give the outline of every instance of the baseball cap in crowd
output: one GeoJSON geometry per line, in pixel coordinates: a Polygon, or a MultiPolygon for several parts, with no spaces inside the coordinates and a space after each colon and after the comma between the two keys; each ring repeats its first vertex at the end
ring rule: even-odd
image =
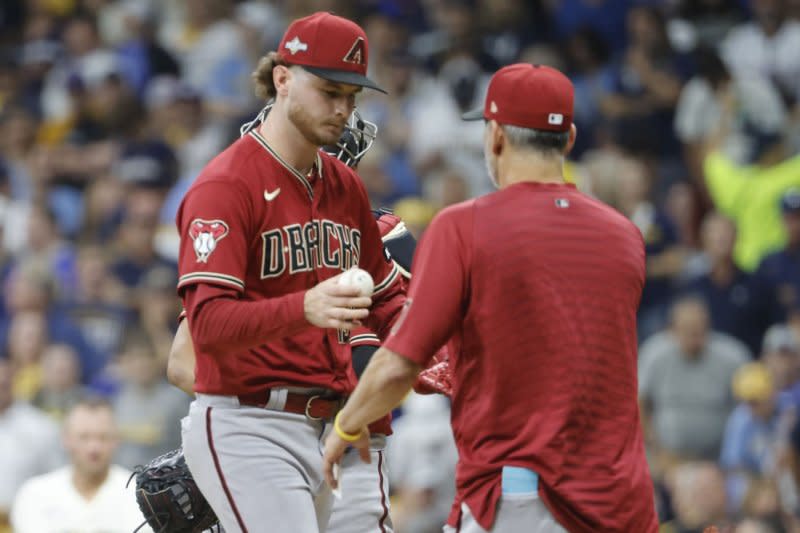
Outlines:
{"type": "Polygon", "coordinates": [[[800,189],[794,189],[794,188],[785,192],[781,200],[781,208],[784,213],[790,212],[795,213],[800,213],[800,189]]]}
{"type": "Polygon", "coordinates": [[[177,161],[170,147],[161,141],[145,141],[143,142],[131,142],[124,146],[118,159],[113,166],[112,171],[123,182],[132,186],[162,189],[171,187],[176,180],[177,161]]]}
{"type": "Polygon", "coordinates": [[[762,349],[764,353],[781,352],[788,352],[800,353],[800,344],[791,328],[783,324],[775,324],[768,329],[764,336],[762,349]]]}
{"type": "Polygon", "coordinates": [[[387,92],[366,76],[368,61],[368,41],[364,30],[354,22],[326,12],[318,12],[309,16],[295,20],[287,29],[279,44],[278,53],[288,64],[301,66],[306,70],[320,77],[333,82],[361,86],[386,93],[387,92]]]}
{"type": "Polygon", "coordinates": [[[544,65],[534,65],[527,63],[518,63],[501,68],[491,78],[483,107],[462,114],[463,120],[494,120],[498,123],[532,129],[560,132],[569,131],[572,122],[574,101],[574,87],[570,80],[558,70],[544,65]]]}
{"type": "Polygon", "coordinates": [[[742,401],[760,401],[769,398],[772,394],[774,389],[771,375],[763,363],[755,362],[742,365],[735,373],[732,382],[732,388],[735,396],[742,401]]]}

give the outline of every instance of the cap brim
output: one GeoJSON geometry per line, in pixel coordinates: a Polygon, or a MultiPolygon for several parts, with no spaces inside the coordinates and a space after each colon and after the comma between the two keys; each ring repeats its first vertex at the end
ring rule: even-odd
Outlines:
{"type": "Polygon", "coordinates": [[[483,120],[484,118],[484,108],[480,107],[466,112],[461,115],[462,120],[468,121],[483,120]]]}
{"type": "Polygon", "coordinates": [[[303,65],[302,67],[309,72],[315,75],[332,82],[354,85],[369,88],[387,94],[389,93],[374,82],[374,81],[363,75],[356,73],[332,69],[328,69],[303,65]]]}

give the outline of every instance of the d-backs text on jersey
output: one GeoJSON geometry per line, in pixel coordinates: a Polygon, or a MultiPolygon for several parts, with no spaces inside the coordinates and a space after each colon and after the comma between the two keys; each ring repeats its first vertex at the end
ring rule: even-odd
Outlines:
{"type": "Polygon", "coordinates": [[[290,274],[313,270],[322,267],[341,270],[345,270],[358,265],[360,254],[360,245],[361,235],[360,231],[326,219],[319,220],[315,219],[304,224],[291,224],[262,233],[262,241],[263,245],[261,279],[281,276],[288,269],[290,274]]]}

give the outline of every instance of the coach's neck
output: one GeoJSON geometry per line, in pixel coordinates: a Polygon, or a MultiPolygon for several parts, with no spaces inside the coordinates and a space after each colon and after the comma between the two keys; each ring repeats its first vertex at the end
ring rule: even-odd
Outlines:
{"type": "Polygon", "coordinates": [[[554,183],[565,183],[563,169],[565,157],[575,143],[576,129],[572,124],[565,145],[560,150],[549,148],[543,149],[538,147],[525,145],[520,146],[512,143],[505,131],[500,127],[490,127],[488,133],[491,143],[492,160],[488,163],[491,170],[497,178],[499,189],[521,182],[554,183]]]}

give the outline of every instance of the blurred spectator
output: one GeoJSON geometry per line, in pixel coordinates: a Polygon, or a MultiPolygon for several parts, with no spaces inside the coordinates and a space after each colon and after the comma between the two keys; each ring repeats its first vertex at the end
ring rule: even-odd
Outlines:
{"type": "Polygon", "coordinates": [[[680,29],[686,31],[685,24],[689,25],[690,35],[686,37],[690,47],[697,45],[701,46],[717,46],[731,28],[745,16],[741,5],[746,2],[732,2],[728,0],[679,0],[676,12],[677,17],[672,23],[683,23],[680,29]]]}
{"type": "Polygon", "coordinates": [[[788,190],[782,197],[781,204],[783,223],[787,237],[786,246],[782,249],[766,256],[759,266],[757,275],[772,291],[780,305],[786,313],[800,301],[800,188],[788,190]]]}
{"type": "MultiPolygon", "coordinates": [[[[788,392],[800,382],[800,342],[800,338],[787,326],[783,324],[775,324],[768,329],[764,337],[761,360],[770,372],[772,382],[776,390],[780,392],[788,392]]],[[[800,400],[799,394],[796,400],[800,400]]]]}
{"type": "Polygon", "coordinates": [[[781,139],[773,136],[762,136],[761,147],[757,150],[758,156],[754,165],[746,166],[739,165],[719,151],[723,140],[728,134],[734,120],[736,95],[729,88],[720,96],[722,113],[715,134],[709,139],[703,164],[705,183],[711,198],[717,209],[732,219],[736,224],[738,231],[734,257],[739,267],[746,271],[754,271],[765,255],[785,245],[786,236],[781,217],[780,201],[785,192],[794,187],[800,187],[800,156],[796,155],[784,160],[785,147],[781,139]]]}
{"type": "Polygon", "coordinates": [[[684,158],[695,179],[702,178],[702,160],[705,144],[719,122],[722,114],[720,95],[729,92],[736,102],[731,126],[719,149],[728,157],[739,164],[746,164],[753,159],[756,147],[753,131],[766,135],[777,135],[786,125],[786,108],[780,94],[768,80],[740,73],[732,75],[715,50],[708,48],[701,48],[694,53],[698,71],[683,87],[676,109],[675,132],[684,145],[684,158]]]}
{"type": "Polygon", "coordinates": [[[91,15],[83,14],[74,16],[67,20],[63,32],[63,41],[66,54],[62,61],[49,72],[41,97],[42,107],[45,117],[52,120],[64,119],[73,111],[68,92],[68,87],[71,80],[90,86],[100,81],[108,74],[116,70],[117,66],[114,54],[103,46],[95,19],[91,15]]]}
{"type": "Polygon", "coordinates": [[[44,349],[48,342],[47,335],[47,327],[44,315],[36,311],[24,311],[14,315],[9,325],[8,332],[7,351],[9,359],[15,368],[15,377],[13,385],[14,396],[18,399],[29,401],[37,394],[41,387],[42,378],[41,359],[44,349]]]}
{"type": "Polygon", "coordinates": [[[60,423],[65,416],[67,412],[79,402],[85,394],[80,382],[81,371],[79,359],[73,348],[64,344],[51,344],[44,349],[41,356],[41,386],[31,401],[32,404],[60,423]]]}
{"type": "Polygon", "coordinates": [[[126,38],[118,47],[116,52],[122,73],[138,93],[142,94],[147,82],[152,78],[162,74],[178,75],[180,71],[180,66],[176,61],[155,38],[156,14],[154,8],[145,1],[137,1],[128,0],[119,2],[123,27],[126,38]]]}
{"type": "Polygon", "coordinates": [[[760,521],[766,524],[774,530],[781,531],[796,531],[796,529],[788,528],[783,524],[786,523],[781,512],[781,495],[776,481],[772,478],[761,478],[752,482],[746,495],[742,505],[742,515],[751,517],[760,521]]]}
{"type": "MultiPolygon", "coordinates": [[[[38,123],[34,116],[24,109],[17,107],[8,107],[0,116],[0,153],[5,165],[8,179],[10,198],[17,201],[30,201],[36,192],[41,196],[41,175],[38,157],[41,150],[36,143],[36,130],[38,123]]],[[[17,242],[15,246],[9,246],[13,250],[18,250],[23,246],[23,242],[17,242]]]]}
{"type": "MultiPolygon", "coordinates": [[[[250,54],[250,63],[256,64],[264,50],[269,50],[276,47],[288,22],[283,13],[277,6],[270,2],[263,2],[259,0],[247,0],[236,3],[234,19],[239,24],[244,45],[250,54]]],[[[374,39],[370,38],[370,46],[374,39]]],[[[371,52],[375,50],[371,45],[371,52]]]]}
{"type": "Polygon", "coordinates": [[[628,149],[664,156],[677,155],[677,143],[671,127],[673,120],[674,107],[678,100],[687,68],[679,55],[674,52],[667,36],[664,18],[656,7],[640,6],[632,7],[628,13],[626,25],[629,44],[620,63],[614,67],[614,87],[601,100],[601,110],[605,120],[611,121],[614,141],[628,149]]]}
{"type": "Polygon", "coordinates": [[[16,313],[33,312],[45,316],[47,328],[47,337],[53,342],[70,344],[77,352],[81,361],[82,381],[87,382],[104,364],[101,354],[98,354],[86,340],[76,325],[63,313],[54,300],[54,282],[46,268],[36,261],[27,261],[16,266],[5,281],[4,294],[5,316],[0,317],[0,345],[7,340],[10,323],[16,313]]]}
{"type": "Polygon", "coordinates": [[[729,509],[735,513],[739,510],[751,486],[751,482],[775,473],[778,452],[777,447],[780,416],[776,391],[767,367],[761,363],[748,363],[738,369],[733,378],[733,392],[739,403],[727,420],[720,458],[720,465],[727,473],[727,492],[729,509]]]}
{"type": "Polygon", "coordinates": [[[483,161],[483,137],[484,125],[478,122],[466,123],[461,120],[462,113],[481,104],[488,82],[488,77],[474,58],[464,55],[452,57],[442,65],[437,76],[429,80],[416,91],[410,105],[410,116],[409,153],[419,175],[434,179],[435,173],[445,167],[457,169],[467,178],[471,195],[475,196],[488,191],[491,186],[485,175],[485,165],[483,161]]]}
{"type": "Polygon", "coordinates": [[[127,306],[125,288],[110,272],[107,252],[99,247],[88,245],[78,249],[78,280],[77,287],[71,298],[66,299],[60,306],[66,316],[79,327],[86,340],[93,346],[94,350],[106,360],[117,351],[125,325],[132,319],[132,312],[127,306]]]}
{"type": "Polygon", "coordinates": [[[718,458],[726,419],[734,406],[731,391],[732,376],[738,367],[748,361],[749,355],[745,346],[729,336],[709,331],[709,311],[702,301],[691,297],[685,297],[675,302],[672,309],[670,329],[648,339],[640,348],[639,387],[645,433],[649,443],[653,462],[651,467],[657,476],[678,462],[693,459],[714,460],[718,458]]]}
{"type": "Polygon", "coordinates": [[[154,351],[154,346],[143,331],[133,330],[130,334],[119,356],[118,362],[121,376],[121,386],[114,400],[114,412],[120,428],[121,444],[117,456],[119,464],[131,468],[145,464],[157,456],[181,446],[180,419],[187,414],[190,399],[183,392],[172,386],[165,379],[165,368],[154,351]]]}
{"type": "Polygon", "coordinates": [[[740,270],[733,261],[733,252],[736,239],[736,228],[731,220],[716,212],[711,212],[704,219],[701,232],[706,270],[686,282],[682,288],[683,292],[693,294],[704,300],[710,311],[712,329],[732,336],[745,343],[753,354],[757,354],[761,346],[762,335],[770,323],[776,318],[771,294],[751,275],[740,270]]]}
{"type": "Polygon", "coordinates": [[[145,188],[166,191],[173,185],[177,177],[177,162],[174,154],[170,147],[160,140],[145,139],[133,140],[124,145],[112,169],[113,175],[128,187],[145,188]]]}
{"type": "Polygon", "coordinates": [[[492,58],[494,64],[492,68],[496,70],[500,66],[516,62],[520,57],[523,51],[531,42],[535,38],[541,38],[544,31],[543,13],[534,13],[539,10],[535,3],[522,0],[478,0],[476,8],[476,18],[482,34],[482,48],[488,56],[492,58]]]}
{"type": "Polygon", "coordinates": [[[390,476],[393,493],[392,519],[397,530],[406,533],[438,533],[448,516],[455,492],[455,469],[457,461],[457,452],[449,422],[450,411],[447,399],[439,395],[424,396],[413,394],[403,403],[403,414],[394,425],[394,434],[390,442],[390,476]]]}
{"type": "Polygon", "coordinates": [[[588,27],[597,32],[609,44],[614,52],[621,52],[627,43],[625,28],[626,28],[626,17],[630,4],[629,0],[565,0],[557,2],[546,2],[550,7],[555,36],[560,39],[568,38],[580,29],[588,27]]]}
{"type": "Polygon", "coordinates": [[[640,161],[633,159],[624,159],[621,163],[614,185],[616,192],[613,203],[619,211],[632,221],[642,233],[647,257],[647,278],[640,303],[637,321],[639,338],[643,340],[661,329],[667,323],[667,311],[671,299],[672,279],[684,269],[684,252],[678,245],[675,226],[669,217],[650,201],[650,182],[645,165],[640,161]]]}
{"type": "Polygon", "coordinates": [[[44,473],[64,463],[58,439],[58,427],[52,420],[39,410],[26,403],[14,399],[12,393],[12,383],[15,377],[12,365],[6,358],[0,358],[0,450],[4,450],[0,457],[0,470],[3,474],[0,478],[0,531],[7,522],[13,499],[22,483],[32,476],[44,473]]]}
{"type": "Polygon", "coordinates": [[[800,96],[800,55],[796,54],[800,46],[800,22],[787,19],[786,7],[788,3],[786,0],[749,0],[755,20],[740,25],[733,29],[721,44],[721,50],[724,58],[734,71],[739,72],[746,77],[757,75],[774,82],[789,103],[793,104],[800,96]]]}
{"type": "Polygon", "coordinates": [[[723,528],[726,522],[726,504],[723,475],[719,468],[712,462],[696,462],[681,465],[676,468],[672,476],[672,502],[676,517],[671,521],[663,525],[659,531],[663,533],[702,533],[709,530],[705,528],[713,525],[723,528]]]}
{"type": "Polygon", "coordinates": [[[56,294],[63,297],[70,294],[74,291],[76,283],[76,255],[73,248],[59,233],[59,227],[54,213],[48,206],[37,203],[32,205],[28,212],[27,226],[24,230],[27,236],[24,254],[17,254],[20,259],[30,258],[46,265],[54,279],[56,294]]]}
{"type": "MultiPolygon", "coordinates": [[[[15,497],[12,509],[11,522],[16,533],[54,533],[64,531],[102,531],[112,533],[129,533],[144,521],[135,499],[135,485],[126,485],[131,472],[111,463],[119,441],[116,424],[111,407],[101,400],[85,400],[75,406],[69,413],[64,426],[63,442],[70,458],[70,465],[27,480],[15,497]]],[[[153,531],[146,527],[139,531],[153,531]]]]}
{"type": "Polygon", "coordinates": [[[164,266],[156,266],[147,271],[140,281],[137,291],[138,322],[152,342],[157,358],[165,368],[167,358],[170,351],[177,326],[177,318],[181,311],[180,301],[174,297],[174,289],[178,282],[176,273],[173,268],[164,266]]]}
{"type": "Polygon", "coordinates": [[[427,32],[412,36],[409,46],[410,53],[432,70],[441,70],[446,62],[455,57],[472,57],[481,69],[496,70],[494,59],[484,49],[477,30],[477,19],[472,0],[440,0],[435,2],[430,2],[426,7],[431,27],[427,32]]]}
{"type": "Polygon", "coordinates": [[[779,533],[768,524],[763,522],[763,521],[751,518],[746,518],[739,522],[736,526],[734,533],[779,533]]]}
{"type": "Polygon", "coordinates": [[[122,182],[112,176],[104,175],[88,185],[84,193],[84,207],[82,227],[78,241],[87,244],[105,244],[111,239],[117,227],[121,213],[126,188],[122,182]]]}
{"type": "Polygon", "coordinates": [[[13,102],[35,116],[42,116],[42,106],[41,93],[48,73],[61,57],[62,47],[58,41],[48,38],[30,40],[22,45],[17,57],[14,83],[19,85],[6,93],[0,109],[13,102]]]}
{"type": "Polygon", "coordinates": [[[586,149],[608,142],[608,135],[601,112],[601,102],[604,96],[613,90],[615,80],[614,72],[609,64],[610,54],[607,44],[599,33],[587,27],[574,33],[566,43],[566,54],[568,59],[570,76],[574,86],[574,121],[580,132],[570,157],[579,157],[586,149]]]}
{"type": "Polygon", "coordinates": [[[674,221],[679,244],[684,250],[687,255],[684,274],[688,274],[694,271],[694,266],[698,264],[698,260],[702,263],[704,262],[698,249],[700,244],[699,229],[701,206],[700,195],[695,184],[687,181],[678,181],[670,185],[666,193],[663,204],[665,212],[670,219],[674,221]]]}
{"type": "Polygon", "coordinates": [[[164,266],[172,268],[177,271],[175,264],[160,257],[157,253],[154,240],[158,224],[160,211],[164,196],[156,190],[141,188],[135,188],[130,190],[125,202],[125,207],[122,220],[117,231],[117,238],[115,244],[115,257],[112,262],[111,271],[125,286],[132,289],[138,285],[143,275],[151,268],[158,266],[164,266]]]}
{"type": "MultiPolygon", "coordinates": [[[[386,70],[381,82],[390,94],[388,98],[377,98],[366,95],[360,99],[358,107],[366,119],[376,123],[379,133],[377,140],[371,151],[366,154],[365,159],[372,158],[372,168],[378,169],[386,177],[390,179],[390,183],[379,182],[377,191],[383,191],[381,202],[390,202],[402,197],[420,194],[420,177],[413,166],[409,149],[413,106],[417,91],[425,88],[426,83],[420,81],[415,70],[416,64],[412,56],[404,50],[395,50],[389,54],[386,60],[386,70]],[[373,152],[380,152],[379,157],[373,156],[373,152]]],[[[359,176],[364,176],[363,160],[359,167],[359,176]]],[[[375,193],[367,186],[370,193],[375,193]]]]}
{"type": "Polygon", "coordinates": [[[393,207],[394,213],[403,220],[406,226],[415,238],[419,239],[427,226],[437,212],[436,206],[420,198],[410,197],[396,202],[393,207]]]}
{"type": "Polygon", "coordinates": [[[215,121],[210,120],[203,106],[203,101],[200,93],[178,78],[170,76],[159,76],[149,84],[145,100],[149,118],[149,129],[152,136],[162,138],[171,148],[177,158],[177,169],[168,159],[166,170],[175,175],[180,168],[180,176],[170,176],[170,180],[177,178],[191,181],[212,157],[221,150],[228,141],[225,128],[215,121]]]}
{"type": "Polygon", "coordinates": [[[232,4],[231,0],[186,0],[185,5],[186,25],[182,36],[186,41],[177,44],[182,53],[182,73],[184,78],[193,88],[201,93],[209,111],[214,116],[228,118],[239,116],[249,108],[253,101],[249,87],[249,76],[252,66],[248,60],[250,56],[245,48],[243,39],[236,24],[227,17],[231,14],[232,4]]]}

